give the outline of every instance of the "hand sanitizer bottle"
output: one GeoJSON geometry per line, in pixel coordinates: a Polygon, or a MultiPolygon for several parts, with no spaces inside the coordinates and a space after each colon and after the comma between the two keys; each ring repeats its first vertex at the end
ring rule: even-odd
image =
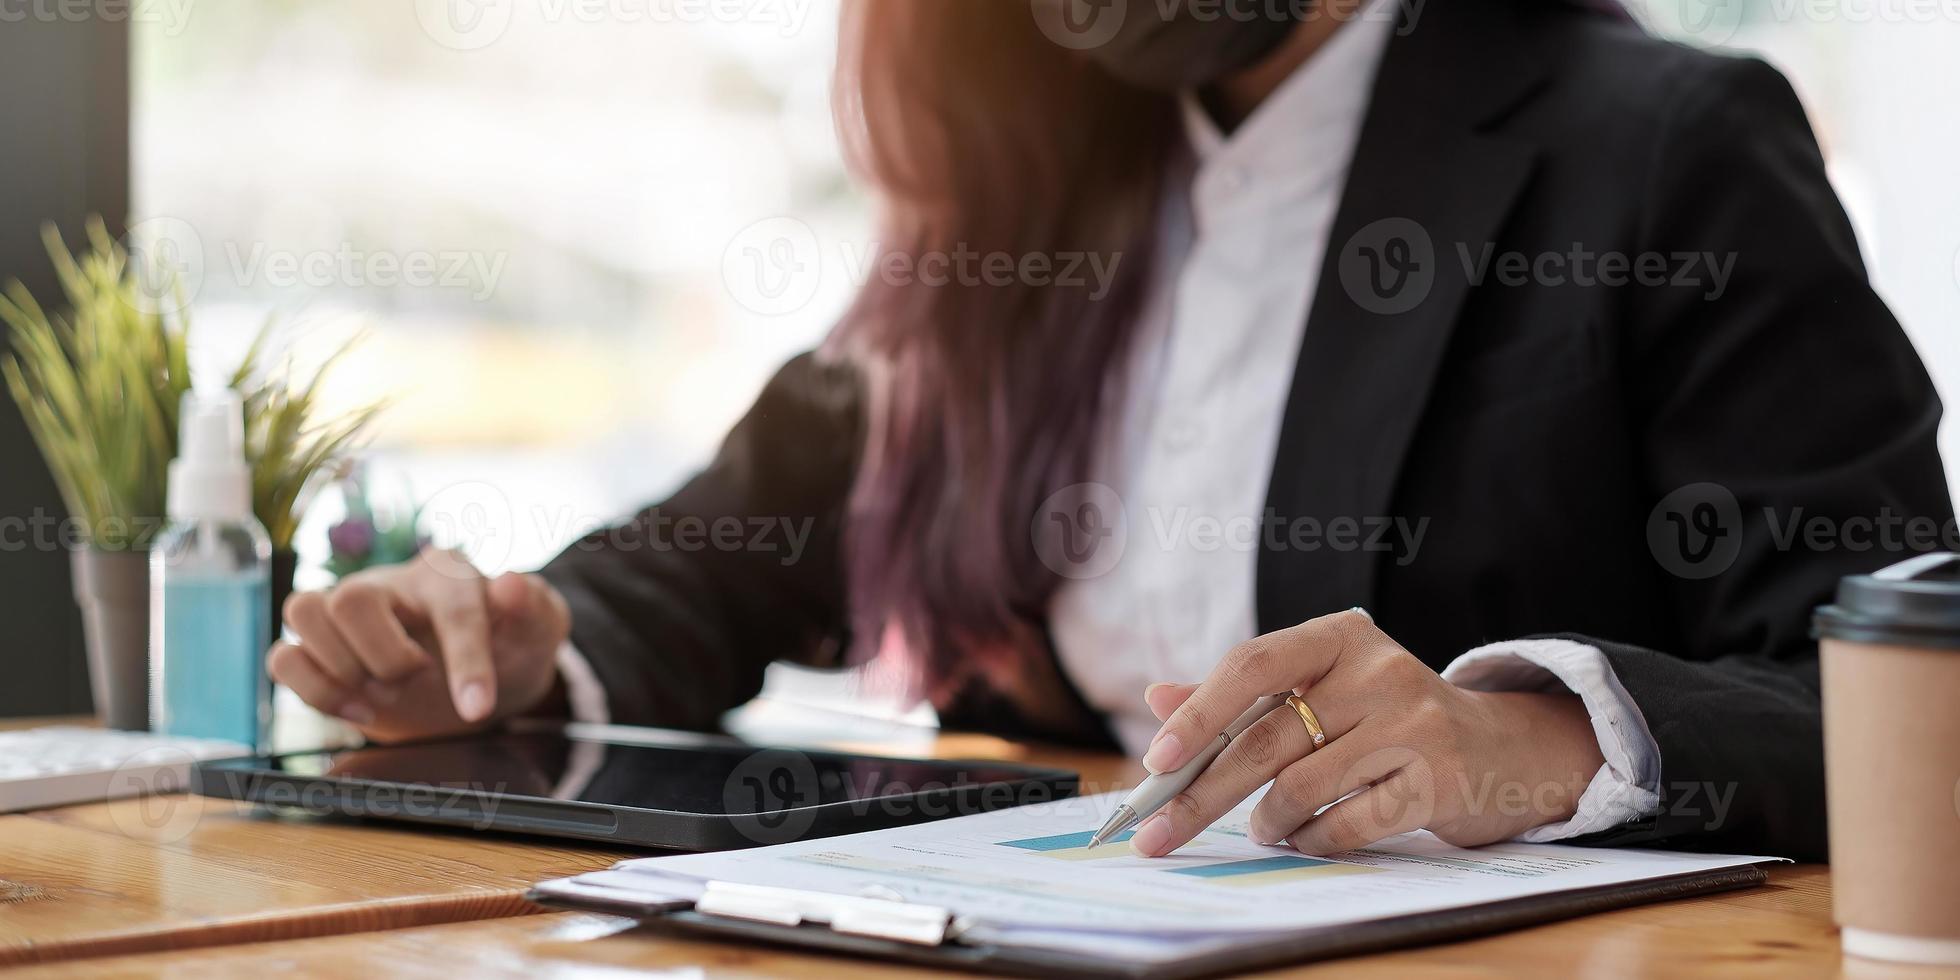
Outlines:
{"type": "Polygon", "coordinates": [[[264,749],[269,729],[270,689],[264,665],[270,638],[270,540],[252,513],[251,473],[244,451],[242,404],[235,392],[186,393],[180,415],[179,457],[169,466],[167,496],[168,525],[151,553],[151,713],[153,729],[161,734],[220,739],[264,749]]]}

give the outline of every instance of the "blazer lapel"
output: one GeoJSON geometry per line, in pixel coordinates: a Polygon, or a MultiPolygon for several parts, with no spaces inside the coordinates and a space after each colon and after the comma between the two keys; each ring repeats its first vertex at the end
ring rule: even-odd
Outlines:
{"type": "Polygon", "coordinates": [[[1261,633],[1281,629],[1320,614],[1371,602],[1381,552],[1330,547],[1346,529],[1334,521],[1356,521],[1355,545],[1366,540],[1366,521],[1388,517],[1397,478],[1471,283],[1457,253],[1461,242],[1475,252],[1498,233],[1534,163],[1533,146],[1484,131],[1483,126],[1533,91],[1541,77],[1537,62],[1520,49],[1521,27],[1504,15],[1507,5],[1450,0],[1427,5],[1415,31],[1404,22],[1384,57],[1330,238],[1285,414],[1268,495],[1268,542],[1258,561],[1257,616],[1261,633]],[[1294,530],[1308,530],[1318,521],[1321,548],[1290,544],[1294,530]]]}

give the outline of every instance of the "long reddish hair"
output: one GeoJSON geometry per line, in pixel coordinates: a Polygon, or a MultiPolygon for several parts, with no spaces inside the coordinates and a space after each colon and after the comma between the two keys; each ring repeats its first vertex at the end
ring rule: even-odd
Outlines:
{"type": "Polygon", "coordinates": [[[856,364],[867,388],[867,440],[848,515],[845,547],[858,655],[898,650],[909,689],[940,702],[973,680],[1008,686],[1030,657],[1045,656],[1044,612],[1061,579],[1036,556],[1031,525],[1044,498],[1088,478],[1149,273],[1165,154],[1176,117],[1171,99],[1122,85],[1042,34],[1027,3],[1002,0],[847,0],[843,17],[835,105],[848,160],[879,198],[882,247],[918,261],[929,255],[1046,254],[1059,266],[1069,253],[1094,253],[1117,270],[1105,294],[1082,267],[1080,284],[872,277],[829,339],[827,352],[856,364]]]}

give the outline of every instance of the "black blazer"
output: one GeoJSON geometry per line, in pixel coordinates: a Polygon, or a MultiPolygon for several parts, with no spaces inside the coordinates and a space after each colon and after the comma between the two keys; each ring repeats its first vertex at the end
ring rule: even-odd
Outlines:
{"type": "MultiPolygon", "coordinates": [[[[1935,437],[1940,404],[1914,350],[1871,287],[1804,114],[1783,77],[1757,60],[1706,53],[1655,40],[1625,21],[1537,0],[1435,0],[1388,45],[1323,267],[1272,273],[1319,277],[1267,501],[1277,520],[1375,517],[1430,521],[1419,548],[1407,551],[1272,548],[1258,562],[1257,619],[1263,632],[1360,604],[1386,631],[1434,668],[1489,641],[1571,634],[1604,650],[1662,751],[1663,813],[1597,838],[1819,858],[1825,851],[1819,680],[1808,615],[1842,577],[1938,546],[1954,520],[1935,437]],[[1566,266],[1573,279],[1519,283],[1512,254],[1622,256],[1588,273],[1566,266]],[[1645,267],[1645,284],[1580,281],[1578,275],[1633,276],[1645,267]],[[1813,538],[1811,526],[1850,532],[1847,538],[1813,538]]],[[[858,385],[850,368],[805,357],[790,362],[765,390],[712,464],[636,522],[578,543],[543,571],[575,609],[574,638],[604,682],[620,722],[702,726],[757,692],[766,663],[780,657],[833,664],[846,639],[840,519],[862,436],[858,385]],[[680,517],[809,516],[816,529],[799,561],[783,564],[784,553],[659,548],[640,532],[680,517]]],[[[1024,726],[1017,708],[980,692],[953,708],[949,722],[998,729],[1024,726]]],[[[1058,734],[1108,738],[1097,718],[1058,734]]]]}

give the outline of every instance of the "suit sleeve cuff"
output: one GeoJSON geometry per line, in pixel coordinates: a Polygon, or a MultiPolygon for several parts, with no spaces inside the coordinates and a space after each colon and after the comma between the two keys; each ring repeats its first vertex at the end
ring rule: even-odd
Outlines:
{"type": "Polygon", "coordinates": [[[559,648],[556,658],[558,670],[565,684],[572,719],[577,722],[602,725],[611,723],[606,691],[587,660],[572,643],[568,642],[559,648]]]}
{"type": "Polygon", "coordinates": [[[1531,829],[1516,839],[1528,842],[1550,842],[1608,830],[1659,811],[1660,751],[1642,713],[1616,676],[1603,652],[1591,645],[1564,639],[1535,639],[1503,642],[1484,646],[1460,656],[1441,673],[1444,678],[1462,688],[1484,691],[1569,691],[1582,698],[1605,761],[1583,793],[1570,820],[1531,829]]]}

